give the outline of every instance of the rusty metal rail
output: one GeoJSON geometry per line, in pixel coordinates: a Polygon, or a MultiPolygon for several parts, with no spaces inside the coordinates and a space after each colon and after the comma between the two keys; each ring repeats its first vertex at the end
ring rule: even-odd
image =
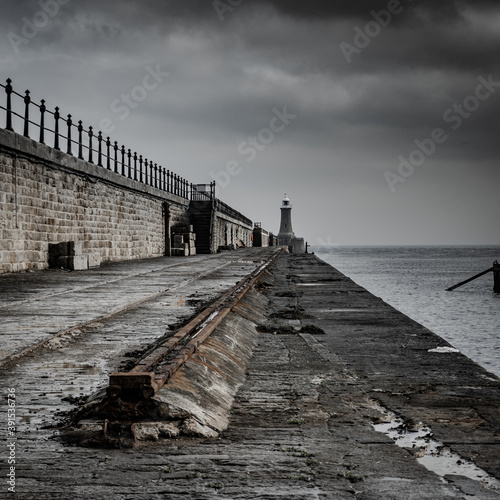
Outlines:
{"type": "Polygon", "coordinates": [[[137,396],[148,399],[153,396],[167,383],[170,378],[186,361],[210,335],[260,277],[264,271],[272,265],[285,249],[281,249],[263,264],[240,281],[170,338],[141,360],[134,368],[127,372],[119,372],[111,374],[107,393],[110,397],[137,396]],[[175,355],[171,360],[166,359],[176,350],[175,355]]]}

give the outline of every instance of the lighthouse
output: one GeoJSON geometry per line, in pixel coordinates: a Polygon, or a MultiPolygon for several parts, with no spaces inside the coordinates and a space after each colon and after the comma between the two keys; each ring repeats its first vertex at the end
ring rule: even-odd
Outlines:
{"type": "Polygon", "coordinates": [[[295,237],[292,227],[291,214],[292,206],[286,193],[282,201],[281,210],[281,219],[280,228],[278,236],[278,244],[280,245],[287,246],[292,253],[304,253],[305,249],[304,238],[295,237]]]}
{"type": "Polygon", "coordinates": [[[281,221],[280,228],[278,236],[279,244],[282,245],[291,246],[294,238],[294,233],[292,227],[291,214],[292,206],[289,199],[285,193],[282,203],[281,208],[281,221]]]}

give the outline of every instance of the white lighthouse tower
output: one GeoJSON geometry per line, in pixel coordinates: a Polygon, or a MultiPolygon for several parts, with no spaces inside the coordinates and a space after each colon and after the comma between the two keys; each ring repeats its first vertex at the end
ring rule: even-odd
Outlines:
{"type": "Polygon", "coordinates": [[[279,233],[278,238],[279,245],[291,246],[294,238],[294,233],[292,227],[291,214],[292,206],[289,199],[285,193],[282,203],[281,210],[281,221],[279,233]]]}
{"type": "Polygon", "coordinates": [[[292,227],[291,214],[292,206],[289,199],[285,193],[282,203],[281,210],[281,222],[278,237],[278,245],[288,246],[290,251],[294,253],[305,253],[305,245],[304,238],[299,238],[295,236],[292,227]]]}

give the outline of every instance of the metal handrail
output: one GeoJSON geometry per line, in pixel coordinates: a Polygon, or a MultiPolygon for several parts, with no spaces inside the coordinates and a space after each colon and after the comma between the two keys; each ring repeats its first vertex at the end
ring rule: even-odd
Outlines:
{"type": "Polygon", "coordinates": [[[30,138],[30,127],[34,126],[39,129],[38,143],[46,144],[46,133],[52,133],[54,138],[53,148],[61,151],[61,143],[65,143],[65,152],[72,156],[76,147],[78,158],[94,164],[94,158],[97,158],[97,165],[111,171],[128,178],[189,200],[190,192],[193,193],[193,186],[187,180],[140,155],[130,149],[126,149],[124,145],[120,147],[117,141],[112,142],[109,136],[105,138],[100,130],[96,135],[92,126],[85,129],[81,120],[75,124],[70,113],[65,119],[61,116],[59,106],[53,111],[48,110],[43,99],[38,103],[32,101],[29,90],[26,90],[24,96],[15,91],[12,86],[12,81],[9,77],[6,85],[0,84],[7,94],[6,107],[0,105],[0,110],[5,111],[6,121],[5,129],[14,132],[13,118],[17,117],[23,121],[23,137],[30,138]],[[24,104],[24,115],[15,111],[12,104],[13,98],[20,98],[24,104]],[[40,122],[35,122],[29,117],[33,106],[40,112],[40,122]],[[46,125],[46,115],[53,116],[53,129],[46,125]],[[64,133],[60,131],[61,123],[66,125],[64,133]],[[97,147],[94,146],[94,140],[97,140],[97,147]]]}

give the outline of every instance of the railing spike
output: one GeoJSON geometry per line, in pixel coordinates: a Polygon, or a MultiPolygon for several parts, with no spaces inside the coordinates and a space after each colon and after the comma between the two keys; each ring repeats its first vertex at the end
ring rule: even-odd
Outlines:
{"type": "Polygon", "coordinates": [[[111,143],[109,135],[106,140],[106,144],[107,154],[106,153],[107,159],[106,163],[108,171],[109,170],[111,170],[111,143]]]}
{"type": "Polygon", "coordinates": [[[60,118],[59,107],[56,106],[55,109],[54,118],[55,122],[54,129],[55,129],[54,134],[54,149],[59,150],[60,150],[59,141],[59,120],[60,118]]]}
{"type": "Polygon", "coordinates": [[[98,134],[98,166],[103,166],[102,163],[102,143],[103,139],[102,135],[102,131],[99,131],[98,134]]]}
{"type": "Polygon", "coordinates": [[[82,160],[84,159],[83,156],[83,125],[81,119],[78,123],[78,128],[77,126],[78,132],[78,158],[82,160]]]}
{"type": "Polygon", "coordinates": [[[68,130],[67,135],[67,154],[73,155],[72,154],[72,140],[71,136],[72,120],[71,114],[68,114],[67,121],[68,130]]]}
{"type": "Polygon", "coordinates": [[[93,164],[93,128],[92,126],[89,126],[88,137],[89,135],[89,150],[88,161],[93,164]]]}
{"type": "Polygon", "coordinates": [[[45,144],[44,134],[45,132],[45,114],[46,110],[45,101],[44,99],[41,100],[40,111],[40,130],[39,141],[41,144],[45,144]]]}
{"type": "Polygon", "coordinates": [[[123,144],[121,149],[122,165],[122,175],[125,176],[126,176],[126,167],[125,160],[126,152],[125,147],[123,144]]]}
{"type": "Polygon", "coordinates": [[[117,174],[119,170],[118,169],[118,142],[116,141],[114,141],[114,170],[117,174]]]}
{"type": "Polygon", "coordinates": [[[12,106],[11,95],[13,91],[13,90],[12,84],[11,86],[12,81],[9,77],[6,81],[7,83],[5,89],[7,96],[7,104],[6,129],[10,131],[14,131],[12,124],[12,106]]]}
{"type": "Polygon", "coordinates": [[[30,90],[26,90],[25,93],[24,101],[25,105],[24,128],[24,136],[28,138],[29,138],[29,108],[31,100],[30,94],[30,90]]]}

